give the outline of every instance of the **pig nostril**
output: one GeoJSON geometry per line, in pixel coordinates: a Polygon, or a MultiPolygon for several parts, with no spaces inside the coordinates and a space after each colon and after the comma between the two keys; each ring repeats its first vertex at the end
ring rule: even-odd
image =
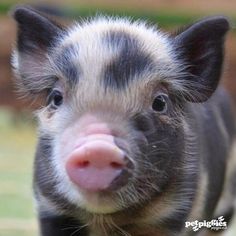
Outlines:
{"type": "Polygon", "coordinates": [[[123,168],[123,165],[120,163],[116,162],[112,162],[111,161],[110,166],[115,169],[119,169],[123,168]]]}
{"type": "Polygon", "coordinates": [[[78,168],[85,168],[89,166],[90,162],[88,161],[81,161],[83,162],[78,162],[77,165],[78,168]]]}

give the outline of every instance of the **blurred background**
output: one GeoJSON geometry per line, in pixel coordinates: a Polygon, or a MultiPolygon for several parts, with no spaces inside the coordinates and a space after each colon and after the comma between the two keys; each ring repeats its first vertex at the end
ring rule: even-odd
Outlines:
{"type": "MultiPolygon", "coordinates": [[[[233,29],[227,37],[226,46],[226,52],[225,69],[222,82],[230,92],[236,103],[236,0],[213,0],[209,1],[201,0],[120,0],[84,0],[30,1],[0,0],[0,236],[33,236],[37,235],[37,230],[36,215],[34,210],[31,186],[32,165],[34,152],[36,143],[36,135],[35,122],[31,114],[32,106],[28,103],[18,98],[16,94],[12,75],[10,67],[10,59],[11,49],[14,44],[16,31],[14,22],[10,17],[8,13],[11,8],[17,4],[27,3],[35,5],[41,9],[48,10],[64,17],[63,21],[68,23],[73,19],[79,19],[101,13],[112,15],[130,16],[134,18],[141,18],[151,22],[157,22],[160,27],[170,31],[179,26],[190,23],[204,16],[220,14],[228,16],[231,20],[233,29]]],[[[232,236],[236,235],[236,227],[226,234],[232,236]]]]}

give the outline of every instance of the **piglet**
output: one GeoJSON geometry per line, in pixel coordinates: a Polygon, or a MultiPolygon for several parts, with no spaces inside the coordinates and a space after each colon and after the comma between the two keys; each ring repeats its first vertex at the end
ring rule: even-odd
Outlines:
{"type": "Polygon", "coordinates": [[[18,28],[16,47],[13,52],[12,63],[20,90],[26,97],[33,101],[38,97],[42,98],[36,113],[38,120],[38,142],[34,166],[34,188],[41,234],[43,236],[121,236],[174,236],[193,235],[192,227],[186,227],[186,222],[210,220],[223,216],[228,223],[233,214],[234,207],[233,200],[236,194],[236,160],[233,150],[235,131],[233,109],[228,93],[219,85],[224,55],[224,40],[229,27],[229,22],[225,17],[219,16],[206,18],[176,32],[171,34],[164,33],[154,26],[141,21],[135,21],[125,18],[101,16],[65,27],[61,25],[47,15],[27,6],[18,6],[12,13],[18,28]]]}

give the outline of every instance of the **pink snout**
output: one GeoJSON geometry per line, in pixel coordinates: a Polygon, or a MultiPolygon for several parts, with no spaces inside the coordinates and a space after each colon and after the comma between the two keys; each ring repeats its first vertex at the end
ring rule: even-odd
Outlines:
{"type": "Polygon", "coordinates": [[[105,190],[109,188],[112,182],[118,178],[121,174],[126,165],[125,156],[124,152],[112,141],[108,139],[91,139],[87,138],[89,139],[80,144],[71,154],[67,159],[66,168],[67,173],[72,182],[82,189],[89,191],[96,191],[105,190]]]}

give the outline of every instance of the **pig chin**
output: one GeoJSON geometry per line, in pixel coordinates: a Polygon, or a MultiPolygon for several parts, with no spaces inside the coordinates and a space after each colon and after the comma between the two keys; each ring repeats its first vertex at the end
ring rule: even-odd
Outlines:
{"type": "Polygon", "coordinates": [[[84,200],[82,206],[79,206],[82,208],[91,213],[102,214],[106,214],[113,213],[117,211],[121,210],[116,201],[116,197],[112,194],[104,193],[95,193],[79,191],[82,196],[83,200],[84,200]]]}
{"type": "MultiPolygon", "coordinates": [[[[69,180],[69,183],[64,182],[63,185],[66,186],[67,184],[67,191],[62,191],[65,193],[63,194],[67,199],[68,201],[87,211],[87,212],[99,214],[107,214],[116,212],[120,210],[125,206],[121,205],[118,196],[119,190],[114,191],[110,190],[102,191],[90,191],[82,189],[75,184],[69,180]]],[[[122,188],[126,188],[125,186],[122,188]]]]}

